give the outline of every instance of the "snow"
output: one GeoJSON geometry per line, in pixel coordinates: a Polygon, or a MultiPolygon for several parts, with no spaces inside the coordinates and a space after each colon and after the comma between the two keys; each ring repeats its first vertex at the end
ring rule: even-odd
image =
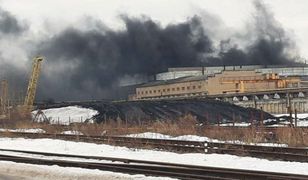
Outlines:
{"type": "MultiPolygon", "coordinates": [[[[267,125],[265,126],[274,127],[280,127],[287,126],[289,123],[289,121],[283,118],[280,118],[280,122],[278,125],[275,119],[267,119],[263,121],[264,124],[268,123],[272,123],[271,125],[267,125]],[[277,124],[274,124],[275,123],[277,124]]],[[[300,127],[307,127],[308,125],[308,113],[299,113],[301,114],[297,114],[297,119],[298,117],[297,123],[298,121],[297,126],[300,127]]],[[[243,123],[235,123],[234,126],[239,127],[243,127],[247,126],[247,127],[251,125],[251,123],[241,122],[243,123]]],[[[274,114],[272,115],[279,118],[280,117],[289,116],[289,114],[274,114]]],[[[222,123],[224,124],[220,124],[219,126],[233,126],[233,123],[222,123]]],[[[293,120],[294,123],[295,116],[296,115],[292,114],[293,120]]],[[[217,123],[216,126],[218,126],[217,123]]]]}
{"type": "Polygon", "coordinates": [[[308,121],[307,120],[305,121],[298,121],[297,124],[298,127],[304,127],[308,126],[308,121]]]}
{"type": "MultiPolygon", "coordinates": [[[[90,120],[92,120],[93,116],[97,115],[98,113],[98,111],[92,109],[84,108],[77,106],[70,106],[66,107],[58,108],[54,108],[43,110],[42,109],[43,112],[50,121],[51,124],[62,124],[67,125],[71,123],[82,122],[86,122],[84,121],[89,120],[90,122],[94,122],[90,120]]],[[[37,112],[38,111],[33,111],[32,113],[34,116],[37,112]]]]}
{"type": "Polygon", "coordinates": [[[45,133],[45,130],[38,128],[33,128],[31,129],[0,129],[1,132],[7,132],[5,131],[10,132],[19,132],[34,133],[45,133]]]}
{"type": "Polygon", "coordinates": [[[204,137],[193,135],[186,135],[174,137],[173,136],[161,134],[160,133],[144,132],[146,133],[130,134],[125,136],[128,137],[145,138],[158,139],[162,139],[179,140],[196,141],[217,141],[219,140],[208,139],[210,138],[204,137]]]}
{"type": "MultiPolygon", "coordinates": [[[[193,153],[187,154],[179,154],[170,152],[166,152],[149,150],[139,150],[123,147],[117,147],[108,145],[79,142],[73,142],[61,140],[43,139],[34,139],[12,138],[0,138],[0,147],[8,149],[14,149],[34,151],[39,151],[55,153],[74,154],[82,155],[99,156],[114,157],[134,159],[154,161],[187,164],[208,166],[232,168],[256,170],[302,174],[308,175],[308,163],[273,161],[249,157],[241,157],[232,155],[212,154],[193,153]]],[[[57,169],[60,167],[50,166],[40,166],[38,167],[48,168],[48,171],[57,169]]],[[[60,172],[69,172],[71,168],[61,168],[60,172]]],[[[79,173],[91,171],[91,170],[85,170],[81,169],[79,173]]],[[[0,166],[5,166],[2,161],[0,166]]],[[[13,163],[10,167],[15,166],[13,163]]],[[[1,154],[6,153],[2,151],[1,154]]],[[[96,173],[97,171],[93,170],[96,173]]]]}
{"type": "Polygon", "coordinates": [[[161,139],[170,139],[173,137],[169,135],[160,134],[160,133],[144,132],[146,133],[141,133],[135,134],[125,135],[128,137],[144,138],[148,138],[161,139]]]}
{"type": "MultiPolygon", "coordinates": [[[[219,126],[234,126],[232,125],[237,126],[246,127],[251,125],[251,123],[241,122],[243,123],[236,123],[232,124],[234,123],[229,123],[219,124],[219,126]]],[[[217,123],[216,126],[218,126],[217,123]]]]}
{"type": "MultiPolygon", "coordinates": [[[[297,113],[297,118],[302,119],[308,118],[308,113],[299,113],[298,115],[297,113]]],[[[288,116],[290,115],[288,114],[273,114],[275,117],[288,116]]],[[[292,117],[295,118],[295,114],[292,114],[292,117]]]]}
{"type": "MultiPolygon", "coordinates": [[[[297,114],[297,127],[307,127],[308,125],[308,113],[301,113],[297,114]]],[[[279,119],[281,120],[280,124],[271,125],[274,126],[278,127],[281,126],[286,126],[290,124],[289,121],[289,120],[281,118],[279,119]]],[[[289,116],[289,114],[274,114],[275,117],[278,117],[289,116]]],[[[293,122],[294,124],[295,114],[292,114],[293,122]]]]}
{"type": "Polygon", "coordinates": [[[80,132],[75,130],[71,130],[73,131],[65,131],[61,132],[61,134],[65,134],[74,135],[82,135],[84,134],[80,132]]]}
{"type": "MultiPolygon", "coordinates": [[[[126,137],[146,138],[157,139],[163,139],[178,140],[191,141],[195,141],[206,142],[204,141],[211,142],[232,143],[241,144],[248,144],[246,143],[238,140],[232,141],[225,141],[214,139],[209,138],[204,136],[191,135],[175,136],[165,135],[160,133],[146,132],[145,133],[133,134],[126,135],[126,137]]],[[[253,145],[268,146],[272,146],[287,147],[287,144],[269,143],[250,143],[247,145],[253,145]]]]}
{"type": "Polygon", "coordinates": [[[144,180],[142,179],[149,180],[171,180],[171,178],[153,177],[147,177],[143,175],[131,175],[120,173],[110,172],[106,171],[96,170],[77,168],[61,167],[55,165],[53,166],[34,165],[21,163],[17,163],[5,161],[0,161],[0,180],[1,178],[1,174],[14,175],[13,177],[9,176],[9,178],[3,178],[6,179],[23,179],[27,180],[28,178],[32,180],[52,180],[56,179],[67,180],[79,179],[96,180],[100,179],[117,180],[128,180],[137,179],[144,180]]]}

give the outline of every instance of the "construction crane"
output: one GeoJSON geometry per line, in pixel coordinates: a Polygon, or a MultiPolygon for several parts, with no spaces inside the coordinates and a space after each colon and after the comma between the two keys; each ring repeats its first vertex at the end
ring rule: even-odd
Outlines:
{"type": "Polygon", "coordinates": [[[41,64],[43,60],[43,58],[42,56],[38,56],[34,58],[33,61],[32,72],[29,81],[27,92],[24,103],[24,107],[26,112],[30,112],[33,110],[33,106],[36,93],[37,85],[41,69],[41,64]]]}
{"type": "Polygon", "coordinates": [[[1,97],[0,102],[1,100],[0,109],[0,119],[5,118],[8,116],[8,108],[9,104],[8,99],[8,84],[7,80],[2,80],[1,83],[1,97]]]}

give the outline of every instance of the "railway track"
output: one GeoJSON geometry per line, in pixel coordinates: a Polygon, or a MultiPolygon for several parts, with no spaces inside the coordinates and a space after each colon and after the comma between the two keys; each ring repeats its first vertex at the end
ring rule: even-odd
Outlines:
{"type": "Polygon", "coordinates": [[[308,148],[281,147],[273,146],[266,146],[250,145],[240,144],[226,143],[216,142],[196,141],[174,140],[161,139],[143,138],[128,137],[114,136],[96,136],[74,135],[57,134],[37,133],[9,132],[0,132],[0,136],[18,137],[31,138],[47,138],[67,140],[75,141],[90,142],[100,144],[107,144],[119,146],[125,146],[129,148],[141,148],[161,150],[176,152],[181,153],[207,153],[230,154],[242,156],[249,156],[269,159],[272,160],[295,161],[298,162],[308,162],[308,148]]]}
{"type": "Polygon", "coordinates": [[[122,158],[118,158],[95,156],[72,155],[43,152],[28,151],[4,149],[0,149],[0,161],[11,161],[19,163],[35,164],[40,165],[57,165],[63,167],[76,167],[90,169],[95,169],[133,174],[143,174],[153,176],[162,176],[183,179],[220,179],[224,180],[237,179],[251,179],[255,180],[274,179],[304,180],[308,179],[308,175],[302,175],[282,173],[274,172],[258,171],[211,167],[181,164],[151,161],[138,160],[122,158]],[[7,152],[22,153],[22,155],[7,155],[2,153],[7,152]],[[62,160],[65,158],[78,158],[78,160],[62,160]],[[28,156],[35,156],[39,155],[39,158],[28,156]],[[48,157],[52,157],[52,159],[48,159],[48,157]],[[61,160],[55,158],[62,158],[61,160]],[[104,160],[103,163],[99,161],[104,160]],[[88,161],[90,159],[93,161],[88,161]],[[93,160],[98,160],[94,162],[93,160]]]}

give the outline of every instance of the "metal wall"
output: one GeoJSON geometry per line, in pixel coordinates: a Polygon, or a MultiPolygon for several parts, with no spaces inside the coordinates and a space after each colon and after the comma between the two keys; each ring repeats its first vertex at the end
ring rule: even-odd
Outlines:
{"type": "Polygon", "coordinates": [[[265,68],[264,66],[260,66],[256,65],[258,66],[230,66],[208,67],[198,67],[176,68],[169,68],[167,72],[157,74],[156,77],[157,80],[167,80],[174,79],[187,76],[195,76],[206,75],[210,76],[215,74],[220,73],[224,70],[230,70],[228,71],[237,70],[255,70],[256,72],[265,73],[276,73],[281,76],[308,76],[308,67],[273,67],[265,68]]]}

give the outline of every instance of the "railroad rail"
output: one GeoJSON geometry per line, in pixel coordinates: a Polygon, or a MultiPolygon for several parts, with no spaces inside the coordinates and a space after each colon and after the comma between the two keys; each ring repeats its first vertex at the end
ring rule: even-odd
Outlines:
{"type": "Polygon", "coordinates": [[[263,171],[258,171],[238,169],[223,168],[193,165],[169,163],[165,162],[149,161],[131,159],[96,156],[87,156],[81,155],[63,154],[44,152],[27,151],[6,149],[0,149],[0,160],[5,161],[11,161],[19,163],[24,163],[42,165],[57,165],[63,167],[76,167],[90,169],[95,169],[133,174],[141,174],[153,176],[162,176],[183,179],[220,179],[224,180],[237,179],[255,179],[253,180],[276,179],[304,180],[308,179],[308,175],[303,175],[283,173],[263,171]],[[19,154],[18,156],[14,155],[7,155],[2,153],[6,151],[9,152],[23,153],[23,156],[19,154]],[[66,158],[78,158],[78,160],[63,160],[63,157],[66,158]],[[38,155],[41,157],[27,157],[24,155],[38,155]],[[52,157],[54,159],[48,159],[48,157],[52,157]],[[60,160],[56,159],[57,157],[62,159],[60,160]],[[91,159],[92,161],[87,161],[87,159],[91,159]],[[93,160],[98,160],[97,162],[93,162],[93,160]],[[104,160],[104,163],[99,161],[104,160]]]}
{"type": "Polygon", "coordinates": [[[308,162],[308,148],[283,147],[271,146],[265,146],[251,145],[230,143],[218,142],[196,141],[179,140],[163,139],[141,138],[132,137],[114,136],[94,136],[76,135],[58,134],[36,133],[12,132],[0,132],[0,136],[11,137],[38,138],[49,138],[67,140],[75,141],[90,142],[100,144],[107,144],[119,146],[125,146],[129,148],[143,148],[150,149],[163,150],[181,153],[207,153],[230,154],[244,156],[248,156],[271,159],[272,160],[297,161],[298,162],[308,162]]]}

